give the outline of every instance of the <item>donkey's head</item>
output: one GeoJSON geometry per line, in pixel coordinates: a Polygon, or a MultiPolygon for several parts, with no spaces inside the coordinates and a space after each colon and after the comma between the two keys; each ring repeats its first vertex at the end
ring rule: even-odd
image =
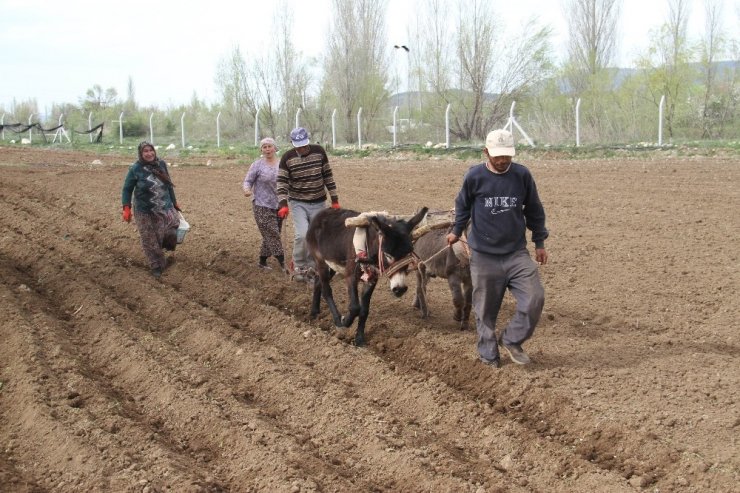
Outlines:
{"type": "Polygon", "coordinates": [[[406,277],[410,266],[417,261],[413,251],[412,231],[426,215],[428,208],[424,207],[409,220],[396,220],[381,215],[371,218],[371,224],[378,230],[378,241],[379,249],[382,254],[378,259],[378,265],[382,273],[388,277],[391,290],[395,296],[400,297],[407,291],[406,277]]]}

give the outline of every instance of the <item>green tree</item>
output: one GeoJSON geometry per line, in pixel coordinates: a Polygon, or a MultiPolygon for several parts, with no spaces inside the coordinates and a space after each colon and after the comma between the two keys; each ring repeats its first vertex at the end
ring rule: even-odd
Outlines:
{"type": "Polygon", "coordinates": [[[118,94],[115,88],[111,87],[104,90],[99,84],[95,84],[92,88],[87,89],[85,96],[79,101],[86,111],[97,111],[104,110],[111,107],[117,103],[118,94]]]}
{"type": "Polygon", "coordinates": [[[639,59],[638,65],[643,71],[652,103],[657,107],[662,96],[666,98],[664,115],[667,133],[670,138],[674,137],[681,110],[688,110],[687,101],[692,81],[695,80],[695,74],[690,65],[693,55],[687,35],[687,24],[689,13],[689,7],[688,0],[669,0],[669,14],[668,18],[658,31],[652,34],[650,46],[647,53],[639,59]]]}

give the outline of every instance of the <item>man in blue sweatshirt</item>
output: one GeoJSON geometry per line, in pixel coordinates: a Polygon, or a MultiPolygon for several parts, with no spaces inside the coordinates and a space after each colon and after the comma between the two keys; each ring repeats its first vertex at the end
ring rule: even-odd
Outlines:
{"type": "Polygon", "coordinates": [[[477,345],[480,361],[496,368],[500,366],[495,324],[505,292],[508,288],[516,300],[516,312],[503,331],[499,339],[515,364],[529,364],[530,359],[521,345],[532,336],[544,307],[544,289],[539,276],[537,263],[545,265],[548,257],[544,245],[548,232],[545,226],[545,213],[533,178],[527,168],[511,161],[515,151],[513,135],[505,130],[495,130],[488,134],[484,151],[488,161],[471,167],[465,175],[461,189],[455,201],[456,218],[452,232],[446,236],[450,246],[458,240],[468,225],[467,240],[471,253],[470,263],[473,286],[473,300],[478,336],[477,345]],[[525,234],[526,228],[532,231],[536,263],[532,259],[527,248],[525,234]]]}

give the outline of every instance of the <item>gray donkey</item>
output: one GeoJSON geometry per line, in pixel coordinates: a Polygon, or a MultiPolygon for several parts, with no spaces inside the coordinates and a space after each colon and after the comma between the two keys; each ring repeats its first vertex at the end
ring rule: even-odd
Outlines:
{"type": "Polygon", "coordinates": [[[421,311],[422,318],[427,318],[429,314],[426,293],[429,279],[435,277],[446,279],[452,294],[454,308],[453,319],[460,322],[460,330],[467,330],[472,306],[472,285],[469,262],[469,256],[465,250],[462,242],[457,242],[451,247],[447,247],[446,236],[448,229],[434,229],[425,233],[416,240],[413,251],[421,258],[417,271],[417,286],[416,295],[413,306],[421,311]]]}

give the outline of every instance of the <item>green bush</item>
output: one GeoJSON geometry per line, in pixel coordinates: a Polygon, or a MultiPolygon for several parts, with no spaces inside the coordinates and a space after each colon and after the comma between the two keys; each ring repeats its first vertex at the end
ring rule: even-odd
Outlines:
{"type": "Polygon", "coordinates": [[[148,136],[149,130],[148,122],[140,114],[136,114],[124,119],[123,126],[123,133],[125,137],[133,137],[144,138],[148,136]]]}

